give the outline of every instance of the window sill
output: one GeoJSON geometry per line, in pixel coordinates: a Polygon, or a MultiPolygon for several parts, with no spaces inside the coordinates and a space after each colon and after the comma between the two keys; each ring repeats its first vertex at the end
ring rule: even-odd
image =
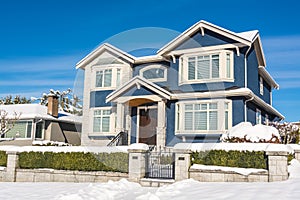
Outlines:
{"type": "Polygon", "coordinates": [[[117,88],[115,87],[105,87],[101,88],[94,88],[89,91],[103,91],[114,90],[117,88]]]}
{"type": "Polygon", "coordinates": [[[213,134],[222,134],[228,132],[225,130],[206,130],[201,131],[176,131],[175,134],[177,136],[183,136],[190,135],[190,136],[194,135],[213,134]]]}
{"type": "Polygon", "coordinates": [[[179,85],[192,84],[210,83],[228,82],[234,82],[234,79],[222,78],[220,79],[211,79],[197,80],[185,81],[179,82],[179,85]]]}
{"type": "Polygon", "coordinates": [[[93,136],[91,137],[96,136],[108,136],[108,137],[112,136],[116,136],[116,133],[112,132],[95,132],[93,133],[89,133],[88,136],[93,136]]]}

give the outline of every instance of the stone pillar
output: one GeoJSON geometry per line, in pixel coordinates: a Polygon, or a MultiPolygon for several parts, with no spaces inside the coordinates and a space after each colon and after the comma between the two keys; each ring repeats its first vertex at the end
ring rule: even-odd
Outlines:
{"type": "Polygon", "coordinates": [[[300,149],[294,149],[295,159],[297,159],[300,163],[300,149]]]}
{"type": "Polygon", "coordinates": [[[148,145],[139,143],[138,143],[130,145],[128,150],[129,154],[129,171],[128,169],[129,175],[129,180],[134,182],[138,182],[143,178],[144,178],[146,174],[147,154],[149,152],[149,148],[148,145]]]}
{"type": "Polygon", "coordinates": [[[268,157],[268,164],[269,178],[269,182],[279,181],[283,181],[288,179],[288,154],[289,152],[283,148],[281,149],[283,150],[270,150],[270,148],[267,148],[266,153],[266,154],[268,157]]]}
{"type": "Polygon", "coordinates": [[[191,152],[190,150],[180,149],[174,149],[175,157],[175,181],[179,181],[182,180],[189,179],[189,169],[191,164],[190,160],[190,156],[191,152]]]}
{"type": "Polygon", "coordinates": [[[6,151],[7,157],[7,164],[5,177],[5,181],[10,182],[15,182],[16,180],[16,170],[19,166],[19,157],[18,152],[14,151],[8,151],[7,153],[6,151]]]}
{"type": "Polygon", "coordinates": [[[160,147],[165,147],[166,141],[166,104],[163,100],[158,102],[158,108],[157,125],[157,131],[156,129],[157,135],[157,146],[160,147]]]}
{"type": "Polygon", "coordinates": [[[124,104],[122,103],[117,103],[117,117],[116,115],[117,119],[116,130],[117,134],[122,131],[124,131],[124,125],[123,127],[124,121],[124,104]]]}

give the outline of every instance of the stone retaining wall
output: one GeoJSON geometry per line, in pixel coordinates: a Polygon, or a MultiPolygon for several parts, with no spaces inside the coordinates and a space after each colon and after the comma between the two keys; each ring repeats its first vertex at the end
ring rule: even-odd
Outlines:
{"type": "Polygon", "coordinates": [[[268,171],[266,170],[261,172],[251,173],[248,175],[239,174],[239,173],[232,171],[209,170],[207,169],[190,169],[190,178],[192,178],[198,181],[203,182],[268,182],[268,171]]]}

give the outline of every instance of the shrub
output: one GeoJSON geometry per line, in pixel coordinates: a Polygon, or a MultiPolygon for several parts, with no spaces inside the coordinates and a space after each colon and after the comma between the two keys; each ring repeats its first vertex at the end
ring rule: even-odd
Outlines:
{"type": "Polygon", "coordinates": [[[7,166],[7,155],[5,151],[0,151],[0,166],[7,166]]]}
{"type": "Polygon", "coordinates": [[[222,166],[234,167],[247,168],[254,168],[267,169],[267,156],[261,151],[257,152],[253,151],[252,152],[248,151],[236,151],[214,150],[210,150],[212,151],[193,152],[191,156],[192,161],[190,162],[193,164],[213,165],[222,166]]]}
{"type": "Polygon", "coordinates": [[[19,156],[19,162],[20,168],[28,169],[43,168],[49,168],[61,170],[68,170],[91,171],[107,171],[124,172],[128,172],[128,153],[103,153],[95,154],[91,153],[75,152],[70,152],[66,153],[62,152],[58,153],[48,152],[22,152],[19,156]]]}

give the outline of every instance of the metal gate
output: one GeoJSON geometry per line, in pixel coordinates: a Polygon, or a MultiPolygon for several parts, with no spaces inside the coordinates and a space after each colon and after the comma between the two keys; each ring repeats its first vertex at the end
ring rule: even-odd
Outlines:
{"type": "Polygon", "coordinates": [[[175,154],[170,151],[163,150],[156,151],[158,150],[153,150],[148,153],[147,162],[146,174],[146,178],[168,179],[174,179],[175,169],[175,154]]]}

